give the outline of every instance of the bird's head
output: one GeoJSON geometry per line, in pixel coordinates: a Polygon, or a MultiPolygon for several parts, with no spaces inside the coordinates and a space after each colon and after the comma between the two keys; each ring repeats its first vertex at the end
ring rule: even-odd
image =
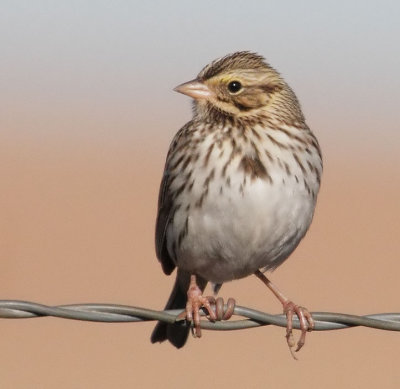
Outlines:
{"type": "Polygon", "coordinates": [[[214,61],[205,67],[194,80],[182,84],[174,89],[195,99],[194,108],[196,114],[202,117],[214,112],[219,115],[237,118],[247,118],[261,115],[268,118],[274,111],[274,102],[278,96],[281,105],[282,98],[292,100],[292,105],[297,107],[298,103],[294,94],[279,74],[259,55],[251,52],[243,51],[228,55],[214,61]]]}

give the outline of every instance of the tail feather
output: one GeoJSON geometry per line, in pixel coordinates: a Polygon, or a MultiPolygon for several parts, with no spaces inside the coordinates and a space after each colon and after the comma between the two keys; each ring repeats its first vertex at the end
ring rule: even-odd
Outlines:
{"type": "MultiPolygon", "coordinates": [[[[175,347],[179,348],[183,347],[186,342],[189,333],[189,329],[183,322],[181,323],[171,324],[159,321],[153,331],[151,337],[151,343],[162,342],[168,339],[175,347]]],[[[169,299],[165,307],[165,310],[174,309],[181,309],[185,308],[187,299],[186,294],[182,291],[177,278],[169,299]]]]}

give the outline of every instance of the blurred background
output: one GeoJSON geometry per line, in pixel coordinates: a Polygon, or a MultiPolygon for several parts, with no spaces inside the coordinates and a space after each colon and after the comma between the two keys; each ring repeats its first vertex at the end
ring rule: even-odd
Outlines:
{"type": "MultiPolygon", "coordinates": [[[[155,256],[153,240],[158,190],[166,154],[172,136],[191,116],[190,99],[171,91],[175,86],[194,77],[209,61],[236,50],[256,50],[281,72],[300,99],[308,123],[318,137],[323,150],[325,169],[316,213],[310,232],[290,259],[270,276],[288,296],[312,310],[363,314],[399,311],[400,148],[399,107],[400,96],[399,1],[253,1],[149,2],[127,1],[10,1],[0,1],[0,298],[28,300],[52,305],[91,302],[123,304],[162,309],[175,279],[164,276],[155,256]]],[[[199,388],[210,383],[221,388],[241,387],[304,388],[372,387],[397,388],[400,381],[398,363],[399,333],[357,328],[342,331],[311,333],[297,361],[293,361],[285,344],[284,329],[268,327],[243,331],[218,333],[205,331],[202,340],[190,339],[186,347],[179,351],[166,344],[150,345],[149,338],[154,324],[105,324],[44,318],[0,321],[0,388],[107,388],[132,387],[199,388]]],[[[273,313],[282,312],[279,303],[254,276],[224,285],[221,296],[234,296],[240,304],[273,313]]]]}

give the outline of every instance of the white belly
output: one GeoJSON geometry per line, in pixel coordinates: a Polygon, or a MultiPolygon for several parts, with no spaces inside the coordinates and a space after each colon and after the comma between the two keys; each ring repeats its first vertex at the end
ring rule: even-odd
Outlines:
{"type": "MultiPolygon", "coordinates": [[[[216,185],[210,188],[210,192],[202,207],[191,211],[188,221],[188,232],[177,252],[177,263],[180,268],[199,275],[212,282],[219,283],[248,276],[258,269],[264,268],[273,269],[282,263],[296,247],[306,232],[312,220],[315,202],[301,185],[294,182],[278,183],[272,184],[264,180],[258,179],[246,185],[242,194],[234,184],[221,195],[216,185]]],[[[175,234],[172,228],[169,234],[175,234]]]]}

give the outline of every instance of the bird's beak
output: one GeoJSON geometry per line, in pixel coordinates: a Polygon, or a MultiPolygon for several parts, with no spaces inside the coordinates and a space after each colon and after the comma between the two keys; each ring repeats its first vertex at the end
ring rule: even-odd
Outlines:
{"type": "Polygon", "coordinates": [[[175,90],[174,91],[184,94],[191,97],[195,99],[207,99],[213,96],[213,92],[202,82],[196,79],[182,84],[173,89],[175,90]]]}

